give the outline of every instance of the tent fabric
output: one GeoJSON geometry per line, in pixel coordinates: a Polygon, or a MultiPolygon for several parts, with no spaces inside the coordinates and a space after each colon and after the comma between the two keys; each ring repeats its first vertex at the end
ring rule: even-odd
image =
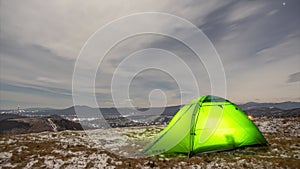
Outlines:
{"type": "Polygon", "coordinates": [[[267,141],[256,126],[238,106],[223,98],[215,96],[203,96],[192,101],[181,108],[175,115],[164,130],[158,134],[158,136],[149,144],[146,147],[143,151],[144,154],[149,155],[174,154],[174,153],[181,154],[186,154],[190,156],[199,153],[234,149],[240,147],[256,145],[266,145],[267,141]]]}

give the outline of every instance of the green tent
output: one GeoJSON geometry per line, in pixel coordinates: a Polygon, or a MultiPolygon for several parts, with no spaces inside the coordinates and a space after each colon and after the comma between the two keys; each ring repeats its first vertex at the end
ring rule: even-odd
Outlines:
{"type": "Polygon", "coordinates": [[[257,127],[239,107],[229,101],[217,96],[203,96],[192,101],[181,108],[172,119],[168,125],[151,143],[147,145],[143,152],[146,155],[159,155],[179,153],[180,154],[185,154],[189,156],[199,153],[218,151],[234,149],[240,147],[256,145],[266,145],[267,141],[257,127]]]}

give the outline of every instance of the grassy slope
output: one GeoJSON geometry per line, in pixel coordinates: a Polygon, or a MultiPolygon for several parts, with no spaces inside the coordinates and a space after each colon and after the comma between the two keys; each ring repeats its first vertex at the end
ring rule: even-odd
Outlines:
{"type": "Polygon", "coordinates": [[[166,158],[144,157],[127,157],[131,154],[130,150],[136,150],[141,148],[145,143],[145,138],[150,138],[156,133],[160,131],[162,127],[153,126],[149,128],[141,127],[112,129],[108,132],[97,136],[101,142],[100,145],[89,141],[85,133],[81,131],[46,132],[40,133],[6,136],[0,136],[0,168],[22,168],[20,167],[35,168],[45,167],[52,168],[72,168],[85,167],[89,168],[93,167],[100,168],[104,166],[114,168],[143,168],[147,167],[172,168],[194,168],[198,167],[213,168],[219,167],[226,168],[300,168],[300,117],[297,118],[274,119],[268,118],[262,118],[255,121],[258,126],[265,136],[270,144],[270,147],[249,147],[232,151],[220,152],[199,155],[191,158],[166,158]],[[121,137],[114,137],[115,130],[123,135],[121,137]],[[102,143],[106,146],[106,150],[100,147],[102,143]]]}

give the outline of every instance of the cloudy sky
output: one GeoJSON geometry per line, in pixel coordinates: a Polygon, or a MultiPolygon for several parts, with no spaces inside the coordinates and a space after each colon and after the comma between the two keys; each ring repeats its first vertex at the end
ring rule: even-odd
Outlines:
{"type": "MultiPolygon", "coordinates": [[[[187,20],[202,30],[212,43],[218,53],[223,65],[226,81],[226,97],[236,103],[242,103],[251,101],[262,102],[300,101],[300,7],[300,0],[288,0],[262,1],[250,0],[238,1],[234,0],[218,1],[176,1],[172,0],[160,2],[138,0],[100,2],[102,1],[56,0],[47,2],[35,0],[20,1],[14,0],[0,0],[0,109],[15,108],[17,104],[23,107],[48,107],[61,108],[73,105],[72,94],[72,80],[75,63],[81,49],[89,38],[100,28],[121,17],[137,13],[148,12],[159,12],[171,14],[187,20]]],[[[123,60],[135,52],[145,49],[160,49],[178,56],[191,68],[197,82],[200,95],[210,94],[211,90],[210,78],[205,66],[189,48],[175,39],[155,34],[143,34],[136,36],[130,37],[113,46],[99,65],[95,81],[95,94],[100,107],[115,106],[111,94],[112,77],[116,70],[125,75],[129,72],[124,69],[118,69],[123,60]]],[[[156,69],[148,69],[135,74],[129,88],[129,97],[123,102],[130,102],[135,106],[143,107],[151,105],[148,99],[155,98],[154,105],[164,102],[168,105],[175,105],[184,103],[196,95],[187,90],[181,91],[178,86],[178,80],[187,87],[194,85],[189,80],[185,80],[185,73],[177,75],[182,77],[177,79],[169,73],[156,69]],[[162,95],[166,101],[162,101],[162,95]]],[[[163,63],[163,59],[153,59],[160,55],[158,51],[156,56],[147,55],[146,62],[152,62],[156,60],[171,70],[179,70],[177,63],[163,63]]],[[[139,23],[122,26],[113,31],[117,32],[133,26],[145,25],[149,22],[145,20],[139,23]]],[[[110,34],[102,38],[109,41],[110,34]]],[[[165,29],[158,26],[157,29],[165,29]]],[[[82,81],[82,86],[86,83],[82,81]]]]}

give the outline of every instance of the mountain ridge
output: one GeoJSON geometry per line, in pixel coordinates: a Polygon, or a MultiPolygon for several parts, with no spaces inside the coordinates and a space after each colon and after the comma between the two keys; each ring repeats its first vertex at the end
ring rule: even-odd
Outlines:
{"type": "MultiPolygon", "coordinates": [[[[173,115],[179,110],[182,105],[162,107],[144,108],[135,108],[137,109],[123,107],[118,109],[113,107],[107,108],[93,108],[88,106],[82,105],[78,105],[60,109],[42,108],[36,109],[34,108],[22,109],[20,114],[33,115],[49,116],[54,115],[76,116],[93,117],[98,115],[100,109],[102,116],[118,116],[130,114],[134,114],[137,110],[141,112],[145,112],[149,113],[164,110],[162,113],[164,115],[173,115]]],[[[290,110],[300,108],[300,102],[285,101],[287,102],[269,103],[264,103],[250,102],[243,104],[238,104],[239,107],[246,112],[250,112],[254,110],[255,112],[260,109],[263,110],[273,111],[274,107],[283,111],[286,110],[290,110]]],[[[0,110],[0,112],[12,112],[16,112],[16,110],[0,110]]]]}

